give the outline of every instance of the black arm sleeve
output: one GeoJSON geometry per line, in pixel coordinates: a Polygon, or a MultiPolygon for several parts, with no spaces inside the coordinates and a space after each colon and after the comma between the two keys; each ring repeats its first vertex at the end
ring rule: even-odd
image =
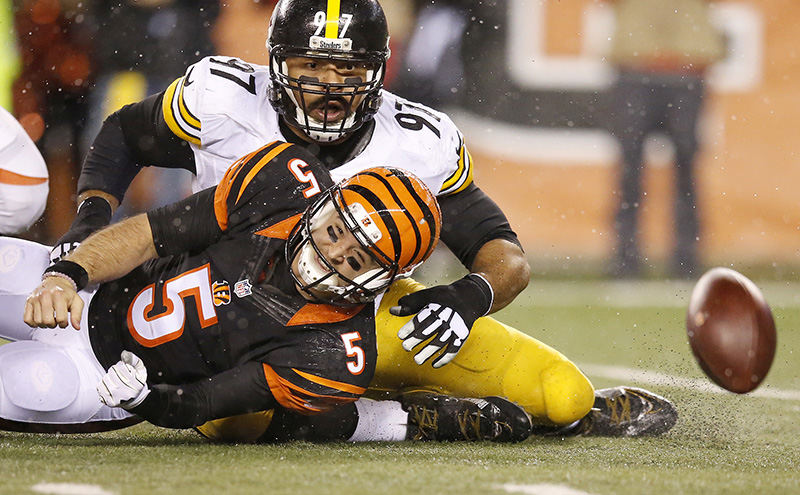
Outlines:
{"type": "Polygon", "coordinates": [[[194,154],[188,143],[180,139],[169,130],[161,112],[162,92],[133,104],[125,106],[107,118],[86,156],[78,182],[78,193],[93,189],[101,190],[113,195],[121,202],[128,187],[135,176],[143,166],[156,166],[170,168],[184,168],[195,174],[194,154]]]}
{"type": "Polygon", "coordinates": [[[441,239],[462,263],[465,267],[470,268],[479,249],[487,242],[494,239],[505,239],[522,247],[516,234],[511,228],[507,219],[497,204],[473,183],[457,194],[438,198],[443,218],[443,223],[441,239]]]}
{"type": "Polygon", "coordinates": [[[222,231],[217,222],[214,209],[214,194],[217,188],[211,187],[186,198],[175,203],[151,210],[147,213],[157,253],[160,257],[186,252],[195,252],[208,246],[219,240],[222,235],[222,231]]]}
{"type": "Polygon", "coordinates": [[[250,362],[241,366],[191,384],[177,386],[161,384],[151,386],[151,392],[144,401],[131,412],[156,425],[169,428],[188,428],[202,424],[209,420],[279,407],[268,387],[261,362],[250,362]]]}

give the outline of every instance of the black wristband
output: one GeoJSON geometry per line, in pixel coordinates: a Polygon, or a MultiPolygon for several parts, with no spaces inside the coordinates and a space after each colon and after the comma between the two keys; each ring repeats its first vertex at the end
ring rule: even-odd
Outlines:
{"type": "Polygon", "coordinates": [[[477,290],[475,301],[481,300],[485,303],[482,305],[477,305],[483,312],[478,316],[484,316],[489,313],[493,304],[494,296],[493,289],[488,281],[481,275],[475,273],[471,273],[462,278],[462,280],[467,280],[471,282],[477,290]],[[484,308],[480,306],[485,306],[485,310],[484,308]]]}
{"type": "Polygon", "coordinates": [[[90,196],[79,205],[76,217],[82,220],[88,220],[92,223],[99,226],[107,225],[111,221],[112,215],[111,206],[108,200],[102,197],[96,196],[90,196]]]}
{"type": "Polygon", "coordinates": [[[68,277],[75,283],[77,292],[88,286],[89,278],[87,271],[79,264],[71,261],[61,260],[50,266],[44,271],[44,275],[51,272],[57,273],[68,277]]]}
{"type": "Polygon", "coordinates": [[[111,206],[107,200],[98,196],[92,196],[83,201],[79,206],[75,217],[69,229],[55,244],[57,246],[64,244],[80,243],[85,240],[88,236],[106,226],[110,223],[112,216],[111,206]]]}

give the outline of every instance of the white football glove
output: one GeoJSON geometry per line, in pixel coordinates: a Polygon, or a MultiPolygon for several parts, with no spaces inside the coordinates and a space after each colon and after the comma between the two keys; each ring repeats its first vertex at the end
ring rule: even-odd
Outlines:
{"type": "Polygon", "coordinates": [[[445,349],[441,356],[432,362],[433,368],[439,368],[449,363],[460,350],[470,333],[470,329],[459,314],[451,308],[435,303],[429,303],[413,318],[402,326],[398,333],[398,337],[403,340],[402,347],[407,351],[411,351],[419,344],[433,337],[413,358],[418,365],[422,364],[438,351],[445,349]]]}
{"type": "Polygon", "coordinates": [[[476,319],[487,314],[492,305],[494,295],[492,287],[482,275],[472,273],[448,285],[436,286],[408,294],[399,299],[397,305],[390,308],[390,313],[396,316],[416,315],[401,327],[397,336],[403,340],[403,348],[408,352],[427,340],[414,357],[415,362],[421,365],[440,350],[440,355],[432,361],[433,368],[440,368],[453,360],[465,342],[476,319]]]}
{"type": "Polygon", "coordinates": [[[67,254],[68,254],[79,246],[80,242],[62,242],[64,243],[57,244],[52,247],[50,253],[50,259],[52,265],[59,261],[65,258],[67,254]]]}
{"type": "Polygon", "coordinates": [[[107,372],[97,386],[97,390],[101,402],[110,407],[121,407],[125,409],[132,409],[142,403],[150,392],[147,383],[147,371],[143,362],[135,354],[124,350],[121,354],[121,360],[109,368],[107,372]]]}

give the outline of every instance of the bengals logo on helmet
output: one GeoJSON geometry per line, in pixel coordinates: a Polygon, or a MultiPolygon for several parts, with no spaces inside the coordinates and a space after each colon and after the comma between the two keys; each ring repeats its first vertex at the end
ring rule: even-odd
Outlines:
{"type": "Polygon", "coordinates": [[[227,281],[223,280],[222,282],[213,282],[212,287],[213,301],[215,306],[226,305],[230,303],[231,297],[231,291],[230,286],[227,281]]]}
{"type": "Polygon", "coordinates": [[[369,235],[365,236],[372,240],[373,249],[379,257],[390,263],[396,264],[398,274],[402,275],[427,259],[437,244],[441,229],[441,213],[436,198],[420,179],[412,174],[396,168],[377,167],[365,170],[344,181],[341,186],[341,199],[348,208],[357,204],[365,208],[367,216],[359,220],[363,228],[368,231],[376,228],[387,235],[375,236],[369,235]]]}

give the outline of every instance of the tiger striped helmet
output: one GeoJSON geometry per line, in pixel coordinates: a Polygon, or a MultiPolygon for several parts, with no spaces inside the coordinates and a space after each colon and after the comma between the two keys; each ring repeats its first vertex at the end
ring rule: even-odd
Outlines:
{"type": "Polygon", "coordinates": [[[291,271],[299,288],[322,302],[347,304],[369,302],[389,286],[395,278],[410,276],[414,269],[429,257],[437,244],[441,230],[441,213],[435,197],[419,178],[408,172],[394,168],[377,167],[365,170],[337,184],[311,205],[287,242],[286,253],[290,266],[297,257],[297,272],[291,271]],[[325,235],[318,234],[322,228],[329,228],[330,218],[335,218],[349,231],[370,259],[369,263],[355,262],[358,267],[366,266],[355,275],[347,276],[326,257],[324,243],[328,242],[325,235]]]}

